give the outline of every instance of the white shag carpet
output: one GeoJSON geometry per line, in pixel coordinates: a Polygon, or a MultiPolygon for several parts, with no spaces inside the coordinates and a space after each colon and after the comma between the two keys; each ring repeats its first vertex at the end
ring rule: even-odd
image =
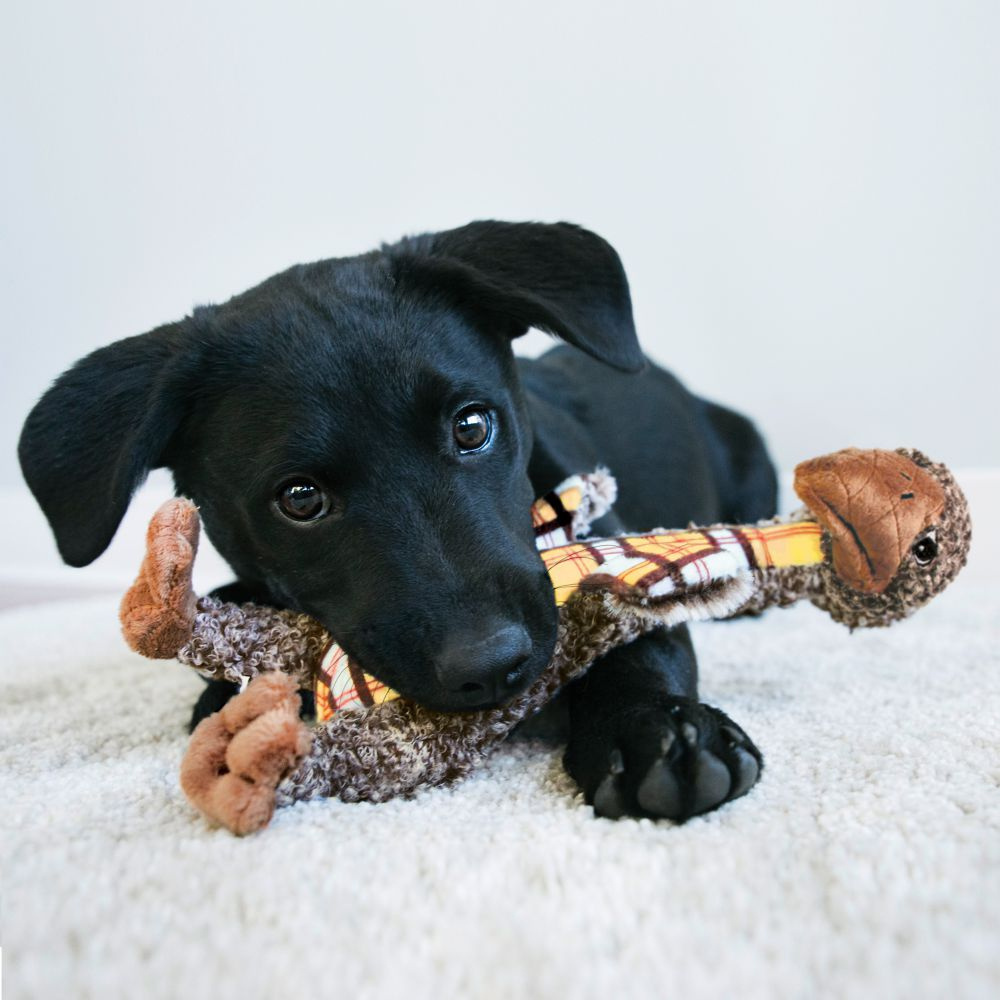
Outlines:
{"type": "Polygon", "coordinates": [[[810,607],[696,629],[705,696],[740,720],[767,755],[763,781],[747,798],[688,824],[596,820],[562,772],[557,751],[536,742],[503,749],[471,781],[378,807],[323,801],[282,810],[265,832],[241,841],[208,827],[181,796],[177,776],[189,710],[201,683],[178,665],[147,662],[125,650],[116,632],[115,602],[104,598],[9,611],[0,616],[2,735],[2,941],[7,998],[266,999],[302,995],[361,998],[757,997],[996,998],[1000,990],[1000,591],[960,583],[914,619],[890,630],[850,635],[810,607]]]}

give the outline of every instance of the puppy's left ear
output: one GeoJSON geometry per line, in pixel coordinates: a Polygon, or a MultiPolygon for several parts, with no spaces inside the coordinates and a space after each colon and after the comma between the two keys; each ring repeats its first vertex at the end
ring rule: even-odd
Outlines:
{"type": "Polygon", "coordinates": [[[515,337],[533,326],[554,334],[599,360],[626,372],[638,372],[646,365],[636,337],[628,283],[619,256],[610,244],[590,231],[568,223],[543,224],[478,221],[454,230],[407,239],[385,249],[392,259],[398,280],[409,280],[449,296],[459,307],[473,313],[487,313],[502,319],[515,337]]]}

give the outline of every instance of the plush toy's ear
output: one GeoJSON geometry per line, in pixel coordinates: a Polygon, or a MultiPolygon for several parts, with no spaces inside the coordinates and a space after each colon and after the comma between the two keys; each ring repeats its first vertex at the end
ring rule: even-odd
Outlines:
{"type": "Polygon", "coordinates": [[[646,364],[637,340],[627,279],[617,252],[602,238],[576,225],[480,221],[449,231],[407,239],[385,249],[393,259],[398,277],[423,284],[450,297],[459,307],[500,317],[514,337],[534,326],[558,336],[601,361],[626,372],[640,371],[646,364]]]}
{"type": "Polygon", "coordinates": [[[28,415],[19,442],[19,457],[24,477],[51,525],[62,559],[72,566],[88,565],[107,548],[136,490],[151,469],[163,464],[162,457],[185,412],[186,402],[180,368],[185,365],[183,326],[173,324],[99,349],[78,362],[55,382],[28,415]]]}

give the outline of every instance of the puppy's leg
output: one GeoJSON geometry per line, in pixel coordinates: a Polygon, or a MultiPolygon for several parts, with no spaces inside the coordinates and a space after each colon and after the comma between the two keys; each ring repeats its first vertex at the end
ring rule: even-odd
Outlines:
{"type": "Polygon", "coordinates": [[[570,736],[564,763],[599,816],[614,818],[626,815],[683,820],[713,809],[746,793],[758,779],[763,763],[760,753],[744,731],[721,711],[697,701],[697,666],[687,628],[656,631],[606,655],[567,691],[570,714],[570,736]]]}

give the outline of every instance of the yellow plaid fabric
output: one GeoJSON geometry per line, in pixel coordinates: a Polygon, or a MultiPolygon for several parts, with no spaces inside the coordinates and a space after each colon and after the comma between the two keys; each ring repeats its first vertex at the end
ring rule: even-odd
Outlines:
{"type": "MultiPolygon", "coordinates": [[[[767,567],[803,566],[822,562],[821,529],[813,520],[761,526],[732,526],[653,533],[580,542],[572,539],[572,513],[579,508],[584,494],[581,482],[575,476],[558,490],[539,499],[531,509],[537,544],[553,585],[557,605],[562,605],[581,587],[607,590],[625,598],[652,603],[703,590],[708,584],[767,567]]],[[[373,677],[357,668],[337,644],[332,642],[324,657],[315,685],[317,720],[324,721],[343,708],[381,704],[400,696],[373,677]]]]}
{"type": "Polygon", "coordinates": [[[579,542],[543,551],[541,555],[552,580],[558,606],[564,604],[585,580],[588,588],[605,589],[623,596],[651,601],[705,588],[708,583],[766,567],[807,565],[822,562],[821,529],[814,520],[763,526],[730,526],[707,529],[693,529],[579,542]]]}
{"type": "Polygon", "coordinates": [[[336,642],[331,642],[324,655],[314,685],[317,721],[326,721],[337,711],[347,707],[379,705],[398,698],[399,694],[373,676],[358,669],[345,652],[336,642]]]}
{"type": "Polygon", "coordinates": [[[567,480],[557,489],[536,500],[532,506],[532,519],[537,547],[542,550],[567,544],[573,540],[572,526],[574,513],[581,508],[584,498],[584,486],[582,477],[574,476],[567,480]]]}

